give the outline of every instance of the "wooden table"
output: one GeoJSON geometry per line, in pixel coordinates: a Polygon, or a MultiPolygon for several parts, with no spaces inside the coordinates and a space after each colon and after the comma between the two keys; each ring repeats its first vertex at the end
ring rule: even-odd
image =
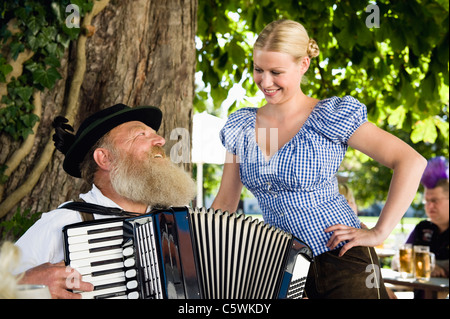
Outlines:
{"type": "Polygon", "coordinates": [[[445,278],[431,277],[429,281],[421,281],[411,278],[403,279],[398,272],[391,269],[382,268],[381,273],[385,283],[390,283],[396,285],[411,287],[413,289],[417,289],[424,290],[425,299],[436,299],[439,292],[444,292],[449,293],[449,278],[445,278]]]}

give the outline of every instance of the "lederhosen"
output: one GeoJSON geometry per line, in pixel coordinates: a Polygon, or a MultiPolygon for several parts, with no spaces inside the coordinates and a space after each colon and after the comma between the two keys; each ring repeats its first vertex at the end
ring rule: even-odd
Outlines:
{"type": "Polygon", "coordinates": [[[315,257],[315,261],[311,264],[306,283],[305,290],[308,298],[315,299],[388,299],[389,297],[382,279],[378,257],[373,247],[366,247],[358,246],[350,249],[341,257],[338,256],[341,248],[326,252],[315,257]]]}

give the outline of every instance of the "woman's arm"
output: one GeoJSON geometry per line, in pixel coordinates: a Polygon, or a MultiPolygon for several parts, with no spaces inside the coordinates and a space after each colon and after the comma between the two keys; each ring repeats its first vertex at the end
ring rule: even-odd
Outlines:
{"type": "Polygon", "coordinates": [[[237,209],[243,185],[240,179],[239,166],[239,162],[237,156],[227,152],[220,186],[218,194],[213,202],[211,207],[216,210],[219,209],[223,211],[227,211],[233,214],[237,209]]]}
{"type": "Polygon", "coordinates": [[[358,128],[348,141],[348,145],[362,152],[381,164],[393,170],[393,174],[390,185],[387,198],[377,223],[373,229],[357,229],[342,225],[335,225],[328,228],[324,231],[330,232],[334,232],[327,245],[332,249],[337,246],[340,242],[347,240],[348,242],[341,250],[340,255],[343,255],[350,248],[356,246],[375,246],[381,244],[389,235],[398,223],[410,205],[414,198],[416,193],[424,170],[428,162],[411,147],[403,141],[370,123],[366,122],[358,128]]]}

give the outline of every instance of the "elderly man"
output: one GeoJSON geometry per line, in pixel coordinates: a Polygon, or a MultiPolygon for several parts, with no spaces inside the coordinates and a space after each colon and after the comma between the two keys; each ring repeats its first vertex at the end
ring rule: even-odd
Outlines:
{"type": "MultiPolygon", "coordinates": [[[[82,202],[121,209],[125,211],[143,214],[153,208],[186,205],[195,197],[195,184],[189,175],[182,169],[172,163],[166,156],[162,147],[166,140],[157,134],[162,118],[162,112],[156,107],[144,106],[132,108],[122,104],[118,104],[91,115],[83,122],[75,135],[70,132],[74,130],[63,117],[57,117],[53,123],[56,132],[53,137],[56,148],[65,155],[63,169],[72,176],[83,179],[93,187],[90,191],[79,196],[82,202]]],[[[88,214],[61,207],[45,214],[15,243],[21,250],[22,257],[19,272],[25,272],[21,283],[32,283],[48,285],[53,298],[79,298],[80,296],[67,290],[68,278],[74,277],[74,273],[68,270],[63,261],[63,251],[62,228],[66,225],[75,223],[83,220],[110,217],[96,214],[88,214]]],[[[78,290],[90,292],[93,288],[90,283],[80,282],[78,290]]]]}

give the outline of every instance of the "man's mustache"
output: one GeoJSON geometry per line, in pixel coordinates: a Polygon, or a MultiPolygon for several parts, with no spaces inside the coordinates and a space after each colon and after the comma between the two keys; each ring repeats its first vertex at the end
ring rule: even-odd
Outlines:
{"type": "Polygon", "coordinates": [[[159,155],[163,158],[166,158],[166,154],[164,150],[161,146],[153,146],[150,152],[150,156],[153,160],[153,158],[157,158],[159,155]]]}

